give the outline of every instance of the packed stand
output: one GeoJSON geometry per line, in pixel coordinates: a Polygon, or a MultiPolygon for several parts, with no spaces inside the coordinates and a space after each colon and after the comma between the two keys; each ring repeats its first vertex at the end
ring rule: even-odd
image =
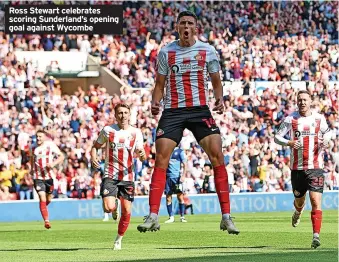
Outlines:
{"type": "Polygon", "coordinates": [[[224,81],[277,81],[284,80],[301,81],[334,81],[339,79],[338,62],[339,52],[337,23],[338,25],[338,1],[313,2],[309,1],[302,2],[298,1],[270,2],[259,1],[253,2],[211,2],[207,1],[191,2],[126,2],[124,16],[126,27],[124,36],[115,38],[113,42],[105,36],[101,38],[105,52],[104,60],[109,62],[108,67],[133,87],[145,87],[152,86],[155,73],[155,66],[157,54],[161,47],[176,39],[178,35],[174,32],[175,14],[186,9],[193,11],[200,18],[198,22],[198,39],[213,45],[218,52],[221,60],[224,81]],[[106,49],[107,44],[110,48],[106,49]]]}
{"type": "MultiPolygon", "coordinates": [[[[326,175],[326,189],[338,189],[339,158],[338,147],[339,126],[336,120],[338,116],[338,88],[329,90],[326,80],[338,80],[338,43],[336,27],[330,26],[337,23],[337,2],[281,2],[279,20],[277,18],[280,3],[238,2],[214,2],[212,10],[207,2],[185,2],[147,3],[134,2],[125,4],[126,31],[123,38],[108,36],[67,35],[63,36],[49,35],[12,36],[0,34],[0,71],[2,78],[0,84],[0,199],[31,199],[33,194],[33,182],[29,172],[28,149],[36,143],[35,131],[44,127],[65,155],[64,164],[54,170],[56,174],[54,197],[99,198],[100,172],[92,172],[90,165],[90,149],[100,130],[107,123],[106,119],[114,120],[113,106],[122,100],[132,105],[132,124],[142,129],[148,159],[142,163],[135,159],[136,183],[136,195],[148,195],[155,154],[154,142],[156,125],[160,116],[154,119],[150,114],[150,90],[122,90],[122,95],[110,97],[103,86],[90,86],[87,93],[80,86],[74,95],[64,95],[57,80],[44,78],[44,72],[36,71],[29,62],[22,64],[18,62],[13,51],[25,50],[34,51],[75,51],[86,52],[102,58],[102,64],[107,66],[133,87],[151,87],[154,83],[154,69],[157,53],[160,47],[177,37],[165,28],[172,28],[173,14],[188,8],[201,17],[199,39],[213,43],[220,54],[224,80],[282,80],[283,84],[248,99],[248,85],[245,81],[243,96],[225,95],[226,112],[222,116],[214,115],[222,132],[224,153],[232,192],[266,192],[291,190],[290,173],[288,166],[290,150],[274,143],[273,135],[283,118],[295,109],[295,94],[287,80],[320,80],[311,91],[315,99],[313,109],[324,113],[334,134],[330,149],[325,151],[326,175]],[[292,19],[291,14],[301,15],[292,19]],[[219,14],[226,10],[224,18],[219,14]],[[287,21],[296,21],[291,26],[287,21]],[[312,19],[305,23],[310,14],[312,19]],[[277,26],[273,21],[281,21],[277,26]]],[[[188,158],[188,171],[185,175],[184,188],[189,193],[215,193],[213,171],[206,155],[195,141],[190,132],[185,131],[181,144],[188,158]]]]}
{"type": "MultiPolygon", "coordinates": [[[[174,31],[175,15],[179,12],[187,9],[196,13],[198,17],[202,17],[198,22],[199,31],[198,36],[199,40],[212,44],[218,52],[221,60],[223,81],[281,81],[285,79],[289,81],[339,81],[338,61],[339,57],[338,32],[338,1],[313,2],[309,1],[302,2],[298,1],[266,2],[262,1],[250,2],[211,2],[207,1],[191,2],[156,2],[124,1],[124,31],[123,36],[101,35],[36,35],[14,36],[1,44],[6,45],[10,44],[10,51],[24,50],[37,51],[76,51],[85,52],[101,59],[101,64],[106,66],[132,87],[152,87],[154,83],[156,58],[160,48],[178,37],[174,31]]],[[[120,1],[90,1],[86,2],[74,1],[63,1],[72,4],[114,4],[120,1]]]]}
{"type": "MultiPolygon", "coordinates": [[[[66,156],[64,164],[53,170],[56,174],[54,196],[62,198],[98,198],[101,179],[100,172],[92,172],[90,165],[90,152],[93,142],[104,125],[114,121],[113,106],[122,101],[131,105],[131,124],[141,128],[143,134],[145,148],[148,159],[142,163],[135,158],[136,188],[136,195],[148,194],[151,175],[154,166],[155,150],[154,143],[157,123],[160,116],[154,118],[150,115],[151,91],[147,89],[136,90],[124,88],[121,95],[109,96],[103,86],[90,86],[86,93],[80,86],[74,95],[63,95],[58,81],[52,82],[48,79],[37,80],[33,71],[32,80],[28,80],[27,64],[15,64],[15,56],[9,54],[1,59],[7,66],[0,67],[4,79],[2,88],[0,88],[0,136],[1,140],[0,155],[0,167],[1,199],[32,199],[33,187],[32,179],[29,173],[29,148],[36,143],[35,131],[44,128],[66,156]],[[20,81],[24,81],[24,89],[19,89],[20,81]]],[[[224,98],[226,111],[222,116],[214,115],[223,137],[223,148],[232,192],[269,192],[291,190],[290,170],[288,164],[291,150],[273,143],[274,133],[284,117],[295,109],[295,93],[287,81],[285,85],[281,85],[250,97],[246,95],[237,97],[227,94],[224,98]]],[[[338,91],[337,86],[330,90],[319,85],[309,90],[314,94],[321,90],[320,95],[315,95],[312,109],[324,113],[334,134],[330,149],[325,151],[326,175],[326,189],[338,189],[339,154],[338,149],[339,123],[335,121],[338,117],[338,91]]],[[[188,159],[188,167],[184,182],[185,191],[190,194],[215,192],[213,170],[207,156],[201,149],[189,131],[185,130],[180,146],[184,149],[188,159]]],[[[210,106],[214,102],[212,98],[210,106]]]]}

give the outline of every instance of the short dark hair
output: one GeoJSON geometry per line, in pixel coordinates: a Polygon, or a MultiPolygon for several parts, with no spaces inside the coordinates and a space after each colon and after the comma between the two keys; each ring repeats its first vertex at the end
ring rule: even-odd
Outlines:
{"type": "Polygon", "coordinates": [[[37,131],[36,134],[41,133],[45,135],[47,135],[47,132],[45,130],[41,129],[37,131]]]}
{"type": "Polygon", "coordinates": [[[187,10],[185,11],[180,12],[177,18],[177,22],[179,22],[180,18],[186,16],[190,16],[194,18],[196,23],[197,23],[198,18],[197,18],[196,14],[190,11],[187,10]]]}
{"type": "Polygon", "coordinates": [[[300,90],[299,92],[298,90],[297,97],[301,94],[308,94],[311,98],[311,93],[307,90],[300,90]]]}
{"type": "Polygon", "coordinates": [[[130,112],[130,106],[125,103],[121,103],[117,104],[114,108],[115,114],[119,108],[122,107],[127,108],[130,112]]]}

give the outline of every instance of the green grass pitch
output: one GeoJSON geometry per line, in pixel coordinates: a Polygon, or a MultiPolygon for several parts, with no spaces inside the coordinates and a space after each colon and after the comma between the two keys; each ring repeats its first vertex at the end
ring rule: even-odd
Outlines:
{"type": "Polygon", "coordinates": [[[133,217],[129,228],[123,240],[122,250],[115,252],[112,248],[114,239],[117,232],[117,225],[112,221],[103,223],[101,219],[95,220],[52,221],[52,229],[48,230],[44,229],[42,222],[9,223],[0,223],[0,261],[9,262],[16,261],[20,262],[75,261],[91,262],[98,261],[154,261],[167,262],[182,261],[186,262],[205,261],[271,261],[308,261],[338,261],[338,211],[324,211],[321,235],[321,246],[315,250],[311,249],[312,229],[310,218],[310,211],[304,211],[300,225],[296,228],[291,227],[291,212],[265,213],[238,213],[233,214],[237,226],[241,232],[239,235],[230,235],[219,230],[220,215],[201,215],[187,216],[188,223],[176,222],[172,224],[163,224],[167,217],[161,217],[161,231],[155,232],[139,233],[136,229],[137,225],[143,220],[139,217],[133,217]]]}

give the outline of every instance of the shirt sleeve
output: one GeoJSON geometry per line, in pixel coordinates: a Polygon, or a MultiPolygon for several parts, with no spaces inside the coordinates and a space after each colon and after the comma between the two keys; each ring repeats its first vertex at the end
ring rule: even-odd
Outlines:
{"type": "Polygon", "coordinates": [[[330,132],[330,130],[328,126],[327,122],[324,116],[322,114],[321,119],[320,126],[320,130],[322,134],[326,134],[326,133],[330,132]]]}
{"type": "Polygon", "coordinates": [[[181,161],[184,163],[188,162],[187,161],[187,159],[185,154],[183,150],[182,150],[180,154],[181,161]]]}
{"type": "Polygon", "coordinates": [[[159,74],[164,75],[168,75],[169,69],[168,63],[167,61],[167,57],[165,51],[161,50],[160,51],[157,58],[156,70],[159,74]]]}
{"type": "Polygon", "coordinates": [[[216,49],[212,46],[210,46],[210,49],[207,55],[207,67],[208,73],[215,73],[220,71],[219,56],[217,53],[216,49]]]}
{"type": "Polygon", "coordinates": [[[96,141],[97,143],[102,145],[106,143],[108,139],[108,134],[106,130],[105,129],[104,127],[99,134],[99,135],[96,141]]]}
{"type": "Polygon", "coordinates": [[[135,149],[138,150],[140,150],[144,148],[143,140],[143,136],[141,131],[139,129],[138,132],[136,134],[136,145],[135,149]]]}
{"type": "Polygon", "coordinates": [[[289,140],[285,139],[284,136],[289,132],[290,132],[292,124],[291,123],[291,119],[292,118],[288,117],[284,119],[283,124],[282,122],[275,136],[275,141],[276,143],[284,146],[287,145],[289,140]]]}
{"type": "Polygon", "coordinates": [[[328,125],[326,120],[324,116],[322,114],[320,125],[320,131],[322,135],[324,140],[328,142],[331,140],[332,136],[332,132],[328,125]]]}
{"type": "Polygon", "coordinates": [[[53,153],[56,155],[60,155],[61,153],[60,149],[59,148],[55,143],[51,143],[52,154],[53,153]]]}

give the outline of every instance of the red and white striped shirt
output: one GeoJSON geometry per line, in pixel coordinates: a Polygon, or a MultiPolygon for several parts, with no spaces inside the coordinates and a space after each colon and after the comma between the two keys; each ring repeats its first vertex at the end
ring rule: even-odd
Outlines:
{"type": "Polygon", "coordinates": [[[100,144],[106,144],[106,156],[105,163],[104,174],[103,178],[109,177],[115,180],[130,181],[134,181],[134,177],[133,154],[135,149],[139,150],[143,148],[143,136],[140,129],[131,126],[126,130],[120,129],[117,124],[114,124],[110,126],[105,126],[100,133],[98,138],[96,142],[100,144]]]}
{"type": "Polygon", "coordinates": [[[174,41],[161,49],[158,55],[157,66],[157,72],[162,75],[166,75],[166,94],[164,100],[164,108],[179,108],[208,105],[208,73],[214,73],[219,72],[220,68],[219,62],[219,58],[214,47],[206,43],[197,40],[193,46],[189,47],[183,47],[179,46],[179,41],[174,41]]]}
{"type": "Polygon", "coordinates": [[[51,169],[46,167],[48,163],[52,163],[53,162],[55,158],[62,154],[60,150],[56,144],[54,142],[50,141],[44,141],[43,144],[37,147],[33,150],[34,174],[34,179],[42,179],[40,180],[52,179],[56,176],[55,175],[51,169]]]}
{"type": "Polygon", "coordinates": [[[323,138],[326,133],[331,132],[327,124],[325,117],[322,115],[317,113],[313,113],[309,116],[303,118],[298,112],[294,112],[284,120],[276,134],[282,137],[289,133],[291,140],[299,140],[302,146],[299,150],[291,148],[290,168],[293,170],[324,169],[323,156],[323,149],[319,138],[323,138]]]}

